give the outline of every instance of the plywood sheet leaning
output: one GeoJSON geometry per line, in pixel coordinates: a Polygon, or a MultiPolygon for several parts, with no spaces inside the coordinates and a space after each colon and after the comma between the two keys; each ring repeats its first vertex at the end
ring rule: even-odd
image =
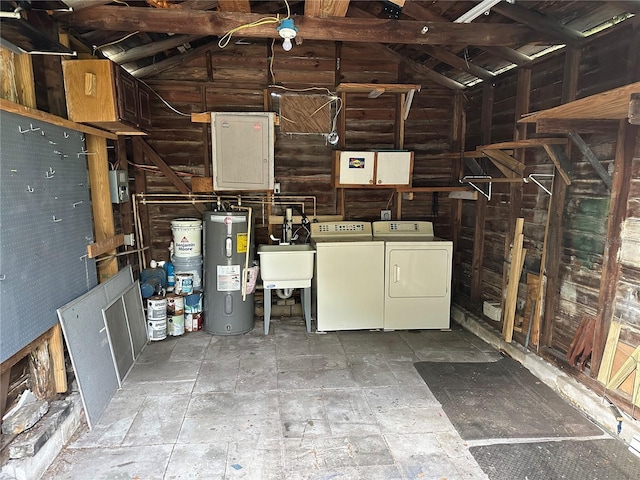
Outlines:
{"type": "Polygon", "coordinates": [[[609,381],[606,386],[607,389],[618,389],[622,384],[631,374],[635,372],[635,377],[632,395],[631,393],[632,403],[637,406],[640,406],[640,370],[637,368],[640,363],[640,346],[638,346],[620,368],[612,377],[609,381]]]}
{"type": "Polygon", "coordinates": [[[283,94],[280,98],[280,132],[282,133],[328,134],[331,130],[331,98],[325,95],[283,94]]]}

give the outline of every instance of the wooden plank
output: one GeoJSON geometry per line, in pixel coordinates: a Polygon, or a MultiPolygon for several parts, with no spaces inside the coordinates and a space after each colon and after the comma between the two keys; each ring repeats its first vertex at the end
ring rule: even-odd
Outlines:
{"type": "Polygon", "coordinates": [[[638,364],[640,364],[640,346],[638,346],[627,360],[616,373],[615,372],[609,381],[606,386],[607,389],[615,389],[619,388],[627,377],[632,373],[637,370],[638,364]]]}
{"type": "MultiPolygon", "coordinates": [[[[115,227],[110,194],[109,177],[109,168],[106,139],[92,135],[86,135],[87,150],[92,154],[87,155],[92,209],[96,242],[115,236],[115,227]]],[[[103,282],[118,272],[117,258],[113,257],[112,259],[100,262],[98,269],[100,282],[103,282]]],[[[108,253],[116,254],[115,248],[108,253]]]]}
{"type": "Polygon", "coordinates": [[[621,330],[621,324],[618,322],[612,322],[609,329],[604,351],[598,373],[597,380],[606,386],[610,378],[612,370],[614,358],[621,330]]]}
{"type": "Polygon", "coordinates": [[[504,311],[502,335],[506,342],[511,343],[513,336],[513,332],[517,299],[518,287],[526,253],[526,249],[523,249],[523,242],[522,227],[524,222],[524,218],[518,218],[516,226],[516,233],[513,246],[507,286],[507,295],[504,303],[505,307],[504,311]]]}
{"type": "MultiPolygon", "coordinates": [[[[297,16],[295,21],[301,37],[310,40],[411,44],[462,45],[498,45],[507,46],[543,41],[546,37],[522,25],[506,24],[423,22],[419,21],[337,17],[322,18],[307,16],[297,16]],[[424,27],[428,27],[428,36],[422,33],[424,27]]],[[[141,7],[127,7],[126,12],[122,6],[99,6],[66,15],[59,20],[68,26],[111,31],[130,31],[221,36],[238,27],[262,20],[263,14],[198,11],[178,9],[153,9],[141,7]]],[[[276,34],[274,25],[264,23],[242,31],[242,37],[259,38],[274,38],[276,34]]]]}
{"type": "Polygon", "coordinates": [[[590,148],[582,138],[578,132],[574,131],[571,131],[567,133],[573,143],[594,168],[599,177],[600,177],[610,190],[613,183],[611,177],[606,169],[602,165],[590,148]]]}
{"type": "Polygon", "coordinates": [[[107,252],[112,250],[124,244],[124,234],[119,234],[112,237],[104,239],[98,242],[87,245],[87,252],[89,258],[95,258],[100,255],[107,252]]]}
{"type": "Polygon", "coordinates": [[[337,87],[336,92],[359,93],[368,93],[373,90],[380,89],[387,93],[407,93],[412,90],[420,91],[422,85],[412,84],[381,84],[359,83],[340,83],[337,87]]]}
{"type": "Polygon", "coordinates": [[[466,72],[483,80],[492,80],[495,76],[492,72],[481,67],[441,47],[433,45],[424,45],[420,47],[422,52],[426,53],[432,57],[455,68],[466,72]]]}
{"type": "Polygon", "coordinates": [[[519,123],[534,123],[542,119],[616,119],[614,120],[626,119],[629,113],[629,106],[632,93],[640,93],[640,81],[577,100],[552,108],[538,112],[535,112],[518,120],[519,123]]]}
{"type": "Polygon", "coordinates": [[[215,41],[200,46],[190,50],[184,54],[174,55],[163,60],[130,72],[132,76],[139,78],[143,78],[168,69],[178,66],[207,54],[212,50],[219,49],[217,41],[215,41]]]}
{"type": "Polygon", "coordinates": [[[0,98],[0,109],[4,111],[16,113],[26,117],[39,120],[65,128],[108,139],[118,139],[116,134],[85,125],[69,121],[61,117],[57,116],[31,108],[0,98]]]}
{"type": "Polygon", "coordinates": [[[162,40],[153,42],[153,43],[141,45],[110,56],[109,59],[115,63],[122,64],[135,61],[152,56],[157,54],[202,38],[201,36],[193,35],[175,35],[162,40]]]}
{"type": "MultiPolygon", "coordinates": [[[[539,276],[531,273],[527,273],[526,278],[526,287],[527,285],[525,304],[523,312],[523,323],[522,330],[527,332],[533,309],[535,310],[534,306],[539,294],[540,281],[539,276]]],[[[528,345],[524,346],[528,348],[528,345]]]]}
{"type": "Polygon", "coordinates": [[[550,158],[554,164],[558,172],[566,185],[570,185],[571,183],[570,175],[569,173],[571,168],[570,161],[563,148],[559,146],[549,145],[544,145],[543,147],[550,158]]]}
{"type": "Polygon", "coordinates": [[[472,191],[474,190],[470,187],[462,185],[455,185],[453,186],[424,186],[420,187],[404,186],[398,186],[395,188],[396,192],[401,193],[426,193],[441,192],[464,191],[472,191]]]}
{"type": "Polygon", "coordinates": [[[54,380],[55,392],[58,393],[65,393],[67,390],[67,378],[65,362],[63,337],[60,324],[58,323],[52,328],[52,335],[49,344],[49,351],[51,359],[54,380]]]}
{"type": "Polygon", "coordinates": [[[500,150],[504,149],[527,148],[551,145],[565,145],[569,142],[567,138],[555,137],[550,138],[536,138],[505,142],[498,143],[477,147],[477,150],[492,150],[496,149],[500,150]]]}
{"type": "Polygon", "coordinates": [[[227,12],[234,12],[249,13],[251,12],[251,8],[249,0],[219,0],[218,4],[219,4],[220,11],[227,12]]]}
{"type": "Polygon", "coordinates": [[[524,164],[501,150],[485,150],[481,149],[482,154],[483,153],[492,160],[501,164],[513,172],[521,176],[523,175],[525,166],[524,164]]]}
{"type": "Polygon", "coordinates": [[[303,3],[305,3],[304,16],[320,17],[323,18],[332,16],[343,17],[345,16],[349,7],[350,0],[308,0],[303,3]]]}
{"type": "Polygon", "coordinates": [[[640,124],[640,93],[635,93],[631,95],[631,99],[628,112],[629,123],[636,125],[640,124]]]}

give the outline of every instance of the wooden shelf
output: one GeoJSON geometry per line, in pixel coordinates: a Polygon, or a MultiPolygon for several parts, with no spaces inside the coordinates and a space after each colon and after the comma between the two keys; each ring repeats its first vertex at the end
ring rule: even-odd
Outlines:
{"type": "Polygon", "coordinates": [[[540,120],[551,119],[564,119],[568,120],[587,119],[600,119],[604,120],[608,119],[617,120],[628,118],[632,94],[640,93],[640,82],[637,82],[610,90],[574,101],[552,108],[527,115],[518,121],[518,123],[536,123],[540,120]]]}

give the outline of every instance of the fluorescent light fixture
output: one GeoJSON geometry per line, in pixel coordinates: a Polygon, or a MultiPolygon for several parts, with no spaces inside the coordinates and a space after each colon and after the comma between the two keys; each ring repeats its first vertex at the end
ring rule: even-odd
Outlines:
{"type": "Polygon", "coordinates": [[[484,14],[489,12],[491,8],[500,2],[502,0],[484,0],[478,4],[462,15],[453,22],[456,23],[469,23],[478,17],[484,14]]]}

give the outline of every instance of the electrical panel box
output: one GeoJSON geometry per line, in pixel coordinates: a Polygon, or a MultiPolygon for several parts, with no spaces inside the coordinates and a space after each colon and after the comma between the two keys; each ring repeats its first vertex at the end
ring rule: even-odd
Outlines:
{"type": "Polygon", "coordinates": [[[235,190],[274,190],[274,146],[275,142],[274,113],[270,112],[212,112],[212,157],[214,185],[214,191],[235,190]]]}
{"type": "Polygon", "coordinates": [[[118,204],[128,202],[130,201],[130,197],[128,181],[128,173],[124,170],[109,170],[109,180],[111,203],[118,204]]]}

